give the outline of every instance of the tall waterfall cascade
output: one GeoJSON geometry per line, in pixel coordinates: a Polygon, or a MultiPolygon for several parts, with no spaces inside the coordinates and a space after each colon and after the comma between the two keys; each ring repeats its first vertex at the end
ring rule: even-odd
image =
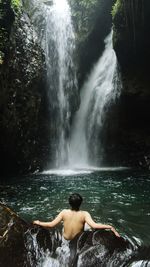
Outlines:
{"type": "Polygon", "coordinates": [[[93,68],[89,76],[83,86],[81,90],[81,102],[80,107],[76,115],[73,126],[70,147],[69,160],[70,158],[70,166],[80,168],[88,167],[93,165],[99,167],[103,156],[103,140],[101,140],[101,132],[105,118],[105,110],[108,105],[118,97],[119,93],[119,88],[121,88],[121,82],[117,66],[117,61],[115,53],[113,49],[112,42],[112,31],[105,40],[105,49],[102,56],[100,58],[97,63],[93,68]]]}
{"type": "Polygon", "coordinates": [[[53,6],[49,7],[45,5],[45,17],[46,21],[45,42],[46,63],[47,67],[47,80],[49,91],[49,97],[51,109],[52,119],[52,127],[54,127],[54,133],[52,142],[55,146],[53,150],[56,152],[55,159],[57,168],[66,164],[68,159],[68,148],[69,144],[68,139],[70,130],[71,106],[70,96],[74,94],[73,90],[76,90],[77,86],[74,64],[72,59],[73,57],[73,51],[75,47],[75,41],[71,18],[70,8],[68,4],[67,0],[53,0],[53,6]]]}
{"type": "Polygon", "coordinates": [[[53,158],[53,167],[62,167],[67,164],[68,160],[69,141],[70,131],[70,123],[72,115],[72,111],[78,102],[76,71],[73,57],[75,46],[75,40],[74,31],[71,19],[71,11],[67,0],[59,0],[47,1],[31,0],[33,13],[32,18],[40,42],[45,53],[47,76],[47,88],[49,105],[50,123],[50,148],[51,158],[53,158]]]}

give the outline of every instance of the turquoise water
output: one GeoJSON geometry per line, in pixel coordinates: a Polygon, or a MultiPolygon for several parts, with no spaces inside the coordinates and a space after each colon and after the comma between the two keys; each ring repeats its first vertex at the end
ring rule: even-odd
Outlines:
{"type": "Polygon", "coordinates": [[[53,171],[20,177],[12,177],[9,179],[3,179],[0,183],[0,200],[6,203],[10,206],[21,216],[27,221],[31,221],[35,219],[46,220],[52,220],[63,208],[69,208],[68,201],[68,197],[71,193],[76,192],[80,193],[84,199],[82,209],[88,210],[91,214],[95,221],[114,225],[122,236],[127,236],[130,238],[134,238],[145,244],[150,244],[150,172],[146,172],[134,170],[120,169],[101,169],[96,170],[81,170],[83,171],[63,170],[53,171]]]}

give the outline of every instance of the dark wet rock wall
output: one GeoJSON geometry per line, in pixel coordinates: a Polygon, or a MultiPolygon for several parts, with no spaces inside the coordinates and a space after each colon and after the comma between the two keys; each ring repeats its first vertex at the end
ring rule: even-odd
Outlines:
{"type": "Polygon", "coordinates": [[[133,66],[142,64],[147,65],[150,58],[150,54],[149,47],[150,43],[149,30],[150,4],[149,1],[143,0],[144,1],[136,0],[117,0],[112,12],[113,20],[114,35],[113,39],[114,43],[114,47],[118,57],[118,59],[121,64],[122,68],[127,68],[133,66]]]}
{"type": "Polygon", "coordinates": [[[113,27],[114,31],[113,40],[114,46],[120,67],[123,87],[122,89],[120,98],[108,114],[109,116],[106,127],[106,140],[105,138],[106,146],[106,161],[114,162],[120,164],[132,166],[140,166],[146,168],[150,168],[150,141],[149,137],[150,133],[150,89],[149,91],[150,84],[149,71],[150,49],[149,51],[150,42],[149,31],[150,5],[148,1],[129,1],[117,0],[112,12],[113,18],[113,27]]]}
{"type": "Polygon", "coordinates": [[[0,85],[0,166],[0,171],[6,173],[13,173],[33,171],[39,167],[41,167],[44,156],[42,153],[45,144],[47,131],[43,132],[45,128],[46,115],[45,104],[46,95],[44,85],[45,65],[45,61],[43,53],[41,49],[38,45],[37,38],[31,25],[28,16],[22,9],[21,3],[19,9],[14,9],[10,1],[6,0],[1,7],[1,15],[2,13],[1,24],[3,25],[1,33],[1,40],[0,85]]]}

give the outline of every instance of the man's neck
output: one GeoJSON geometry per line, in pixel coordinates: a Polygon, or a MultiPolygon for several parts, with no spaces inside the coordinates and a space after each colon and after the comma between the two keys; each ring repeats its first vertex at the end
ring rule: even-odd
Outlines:
{"type": "Polygon", "coordinates": [[[75,211],[76,212],[80,211],[80,209],[73,209],[72,207],[71,211],[75,211]]]}

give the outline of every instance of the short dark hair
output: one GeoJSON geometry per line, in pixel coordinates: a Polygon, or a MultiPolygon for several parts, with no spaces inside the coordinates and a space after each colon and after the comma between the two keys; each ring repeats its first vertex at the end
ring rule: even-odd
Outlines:
{"type": "Polygon", "coordinates": [[[69,199],[69,203],[72,208],[72,210],[78,211],[81,204],[83,200],[82,196],[80,194],[76,193],[75,193],[71,195],[70,195],[69,199]]]}

